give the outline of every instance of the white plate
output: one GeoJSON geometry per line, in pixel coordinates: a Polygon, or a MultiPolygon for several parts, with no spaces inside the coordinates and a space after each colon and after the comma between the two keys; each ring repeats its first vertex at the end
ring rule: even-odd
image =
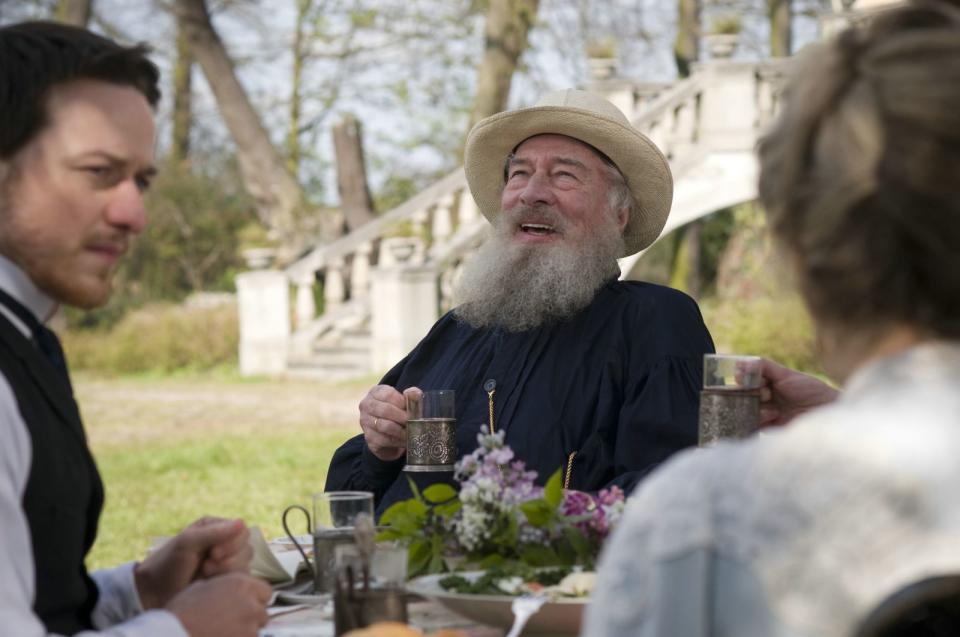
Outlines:
{"type": "MultiPolygon", "coordinates": [[[[296,550],[296,547],[290,537],[284,536],[270,540],[269,545],[281,550],[296,550]]],[[[296,540],[305,551],[310,555],[313,553],[313,537],[309,534],[296,535],[296,540]]]]}
{"type": "MultiPolygon", "coordinates": [[[[440,586],[439,581],[450,574],[438,574],[419,577],[407,583],[407,590],[425,597],[436,600],[454,612],[477,622],[509,630],[513,622],[511,607],[514,596],[501,595],[463,594],[445,590],[440,586]]],[[[583,611],[590,598],[561,598],[544,604],[540,611],[531,617],[523,631],[523,635],[575,635],[579,633],[583,611]]],[[[482,576],[482,571],[456,573],[471,581],[482,576]]]]}
{"type": "Polygon", "coordinates": [[[312,593],[313,583],[312,577],[305,572],[300,572],[296,581],[283,585],[274,587],[275,599],[284,604],[301,604],[313,606],[330,603],[331,595],[327,593],[312,593]]]}

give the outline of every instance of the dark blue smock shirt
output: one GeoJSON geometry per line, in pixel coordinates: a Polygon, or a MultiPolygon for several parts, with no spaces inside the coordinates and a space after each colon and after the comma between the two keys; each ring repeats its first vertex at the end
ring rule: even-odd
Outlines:
{"type": "MultiPolygon", "coordinates": [[[[506,442],[529,468],[536,470],[541,485],[559,468],[566,474],[570,454],[576,452],[570,469],[569,488],[591,492],[615,484],[629,492],[646,473],[679,449],[696,444],[699,393],[703,355],[715,350],[695,301],[675,290],[647,283],[613,281],[602,287],[590,305],[568,320],[520,332],[473,328],[447,313],[418,345],[380,381],[397,388],[448,389],[456,390],[457,440],[460,457],[476,449],[479,429],[488,422],[488,396],[482,387],[489,379],[495,380],[494,415],[496,430],[506,430],[506,442]]],[[[375,493],[378,515],[393,502],[411,497],[406,475],[410,475],[421,487],[432,482],[452,482],[451,473],[403,473],[404,458],[387,463],[374,457],[359,434],[340,447],[332,458],[326,490],[366,490],[375,493]]]]}

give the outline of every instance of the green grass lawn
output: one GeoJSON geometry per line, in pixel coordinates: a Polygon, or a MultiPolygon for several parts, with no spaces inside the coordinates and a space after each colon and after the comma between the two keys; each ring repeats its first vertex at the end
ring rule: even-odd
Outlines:
{"type": "Polygon", "coordinates": [[[260,526],[268,538],[283,534],[280,517],[285,506],[294,503],[308,504],[310,493],[323,490],[327,467],[334,451],[351,432],[318,431],[294,432],[256,436],[220,435],[210,439],[120,447],[97,451],[96,455],[107,490],[107,500],[96,543],[89,557],[88,566],[93,569],[141,558],[154,537],[174,534],[198,517],[208,514],[244,518],[249,524],[260,526]]]}
{"type": "Polygon", "coordinates": [[[96,543],[87,561],[91,570],[142,558],[154,537],[172,535],[201,515],[239,517],[262,528],[267,538],[282,536],[281,513],[291,503],[310,504],[310,494],[323,490],[327,469],[334,450],[359,428],[341,416],[336,422],[318,422],[314,412],[320,411],[307,402],[295,411],[289,410],[290,396],[314,397],[326,391],[335,395],[331,400],[346,401],[342,387],[319,387],[313,384],[260,381],[157,379],[145,384],[141,379],[87,382],[82,378],[76,383],[78,398],[108,495],[96,543]],[[238,396],[252,401],[255,405],[238,405],[238,396]],[[219,404],[215,398],[225,394],[232,397],[219,404]]]}

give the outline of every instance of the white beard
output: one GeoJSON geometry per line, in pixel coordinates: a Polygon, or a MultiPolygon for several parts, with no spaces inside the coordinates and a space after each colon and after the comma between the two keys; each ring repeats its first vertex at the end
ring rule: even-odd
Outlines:
{"type": "MultiPolygon", "coordinates": [[[[566,319],[587,306],[604,284],[620,273],[616,259],[623,251],[623,242],[620,230],[614,220],[607,214],[587,234],[576,237],[569,234],[569,223],[552,212],[555,227],[566,236],[552,245],[525,245],[511,239],[516,223],[506,220],[508,215],[501,214],[493,234],[465,266],[457,286],[456,295],[459,304],[454,311],[455,316],[476,328],[501,327],[509,331],[517,332],[566,319]]],[[[546,211],[538,210],[541,217],[546,211]]]]}

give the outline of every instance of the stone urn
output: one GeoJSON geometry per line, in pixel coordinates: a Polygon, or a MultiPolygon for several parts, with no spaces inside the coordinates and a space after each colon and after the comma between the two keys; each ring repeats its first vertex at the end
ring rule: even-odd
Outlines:
{"type": "Polygon", "coordinates": [[[276,249],[269,247],[259,247],[255,248],[249,248],[242,251],[241,254],[248,268],[252,270],[258,270],[265,269],[272,264],[276,256],[276,249]]]}
{"type": "Polygon", "coordinates": [[[739,42],[739,34],[727,33],[717,33],[705,35],[705,42],[707,50],[711,59],[728,59],[732,57],[736,50],[739,42]]]}
{"type": "Polygon", "coordinates": [[[381,254],[387,258],[381,260],[381,265],[392,265],[411,264],[416,261],[422,250],[422,240],[416,237],[389,237],[382,239],[381,254]]]}

